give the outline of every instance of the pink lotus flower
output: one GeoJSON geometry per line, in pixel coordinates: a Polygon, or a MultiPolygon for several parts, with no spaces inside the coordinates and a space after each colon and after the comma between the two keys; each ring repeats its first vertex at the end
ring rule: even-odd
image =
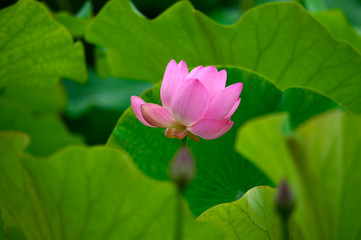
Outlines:
{"type": "Polygon", "coordinates": [[[182,139],[187,135],[195,141],[199,141],[198,136],[205,139],[214,139],[223,135],[232,127],[233,123],[230,118],[239,106],[240,102],[239,96],[242,90],[243,83],[238,83],[225,87],[227,76],[226,70],[222,70],[218,72],[216,68],[212,66],[205,67],[201,66],[196,67],[189,74],[186,64],[183,60],[178,64],[172,59],[166,69],[161,87],[160,94],[163,107],[152,103],[146,103],[140,98],[136,96],[131,96],[131,104],[134,112],[140,122],[149,127],[157,127],[166,128],[165,135],[169,138],[175,138],[182,139]]]}

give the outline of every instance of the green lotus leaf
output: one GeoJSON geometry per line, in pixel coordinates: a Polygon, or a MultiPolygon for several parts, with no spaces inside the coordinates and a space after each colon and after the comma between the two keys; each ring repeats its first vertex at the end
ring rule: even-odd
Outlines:
{"type": "Polygon", "coordinates": [[[350,44],[335,40],[324,26],[315,19],[297,3],[278,3],[266,4],[252,9],[244,14],[240,20],[234,26],[220,26],[200,12],[195,10],[188,1],[181,1],[153,20],[146,19],[134,10],[129,0],[110,0],[90,25],[85,38],[90,42],[108,49],[107,55],[110,70],[113,76],[119,77],[157,82],[161,80],[166,65],[170,59],[185,60],[188,66],[211,65],[239,66],[253,70],[267,77],[283,90],[292,87],[304,87],[319,92],[352,111],[361,112],[361,76],[360,72],[361,56],[350,44]]]}
{"type": "Polygon", "coordinates": [[[174,239],[175,213],[178,205],[183,216],[183,227],[184,239],[228,239],[222,229],[213,224],[195,223],[186,205],[173,184],[168,182],[159,182],[146,177],[137,170],[128,156],[124,151],[100,147],[89,148],[83,147],[69,147],[47,158],[39,158],[23,153],[29,142],[29,138],[24,134],[16,132],[0,132],[0,204],[3,220],[6,227],[16,227],[22,231],[28,240],[69,239],[136,239],[143,240],[147,239],[169,240],[174,239]]]}
{"type": "MultiPolygon", "coordinates": [[[[246,193],[243,197],[236,201],[229,203],[220,204],[208,210],[198,217],[199,221],[215,222],[224,226],[228,231],[234,240],[241,239],[283,239],[282,226],[280,216],[277,214],[275,204],[275,189],[263,186],[253,188],[246,193]]],[[[288,225],[291,239],[303,239],[302,233],[292,218],[288,225]]]]}
{"type": "Polygon", "coordinates": [[[90,22],[90,19],[86,19],[78,18],[75,16],[67,12],[63,11],[57,13],[54,17],[57,21],[66,27],[72,35],[74,37],[79,38],[84,36],[87,27],[90,22]]]}
{"type": "Polygon", "coordinates": [[[66,109],[67,115],[75,118],[81,116],[92,108],[99,108],[103,110],[118,112],[122,112],[130,105],[130,98],[132,94],[139,94],[153,85],[152,83],[142,82],[123,79],[107,78],[103,79],[98,77],[93,69],[89,69],[88,74],[89,78],[85,84],[80,84],[73,81],[63,81],[65,87],[67,91],[68,99],[66,109]]]}
{"type": "Polygon", "coordinates": [[[304,4],[308,10],[313,11],[324,11],[330,9],[341,9],[345,14],[348,19],[353,26],[358,30],[359,34],[361,33],[361,17],[360,19],[361,11],[361,4],[359,0],[341,0],[343,1],[335,0],[326,0],[328,1],[320,0],[304,0],[304,4]]]}
{"type": "Polygon", "coordinates": [[[334,37],[339,40],[343,40],[348,42],[357,49],[360,54],[361,52],[361,37],[350,24],[341,10],[337,9],[333,9],[328,11],[318,12],[312,13],[312,17],[313,16],[324,25],[325,25],[334,37]]]}
{"type": "Polygon", "coordinates": [[[26,0],[22,0],[13,5],[0,11],[0,87],[17,86],[54,86],[61,76],[81,82],[86,81],[86,70],[83,47],[80,41],[74,44],[70,33],[62,26],[53,19],[50,13],[43,4],[36,1],[26,0]]]}
{"type": "Polygon", "coordinates": [[[23,131],[30,135],[32,141],[28,148],[28,151],[37,155],[48,155],[65,146],[71,144],[78,144],[82,143],[82,138],[69,132],[60,118],[57,114],[40,114],[35,112],[23,105],[9,100],[0,98],[0,110],[1,114],[0,123],[0,130],[14,130],[23,131]]]}
{"type": "Polygon", "coordinates": [[[65,109],[66,95],[63,86],[59,85],[47,88],[25,87],[11,87],[4,89],[0,95],[0,101],[6,102],[27,108],[33,112],[39,114],[56,114],[61,112],[65,109]]]}

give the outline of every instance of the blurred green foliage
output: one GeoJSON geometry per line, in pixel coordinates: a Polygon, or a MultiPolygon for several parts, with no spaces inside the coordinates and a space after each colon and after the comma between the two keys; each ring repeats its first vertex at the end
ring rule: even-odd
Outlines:
{"type": "Polygon", "coordinates": [[[139,95],[144,91],[152,86],[152,83],[132,81],[133,80],[117,79],[112,77],[104,78],[99,78],[93,69],[89,68],[88,73],[88,79],[85,84],[81,84],[68,80],[62,80],[67,93],[67,102],[65,110],[65,120],[71,130],[84,136],[87,144],[93,145],[96,144],[103,144],[106,142],[114,128],[119,117],[122,113],[130,104],[130,97],[133,95],[139,95]]]}
{"type": "Polygon", "coordinates": [[[361,165],[360,159],[361,153],[361,119],[359,115],[352,116],[340,111],[334,111],[316,117],[300,126],[292,133],[284,130],[289,121],[286,114],[273,115],[253,120],[240,129],[237,139],[236,148],[239,152],[246,156],[259,167],[276,183],[286,178],[291,184],[296,196],[298,208],[295,216],[302,227],[306,239],[358,239],[361,227],[361,210],[360,206],[361,192],[359,188],[361,165]],[[262,146],[262,151],[258,150],[262,146]],[[260,134],[264,137],[259,138],[260,134]]]}

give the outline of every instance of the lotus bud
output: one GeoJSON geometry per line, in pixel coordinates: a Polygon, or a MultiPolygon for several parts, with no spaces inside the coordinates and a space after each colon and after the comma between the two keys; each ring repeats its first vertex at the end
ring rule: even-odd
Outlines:
{"type": "Polygon", "coordinates": [[[196,170],[195,161],[193,156],[191,152],[187,146],[183,145],[180,149],[176,154],[170,165],[169,174],[171,179],[178,185],[179,189],[183,190],[185,187],[187,185],[194,179],[196,170]]]}
{"type": "Polygon", "coordinates": [[[286,180],[283,180],[278,188],[278,190],[275,195],[275,199],[276,205],[277,210],[282,217],[287,219],[292,213],[294,209],[295,201],[294,196],[286,180]]]}

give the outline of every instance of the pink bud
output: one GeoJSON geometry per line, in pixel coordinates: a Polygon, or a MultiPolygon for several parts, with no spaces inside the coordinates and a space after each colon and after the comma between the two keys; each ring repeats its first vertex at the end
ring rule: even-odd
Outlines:
{"type": "Polygon", "coordinates": [[[290,216],[294,209],[295,201],[294,196],[291,190],[289,185],[286,180],[281,181],[281,182],[275,195],[275,199],[276,205],[277,210],[282,217],[287,218],[290,216]]]}
{"type": "Polygon", "coordinates": [[[188,148],[189,147],[187,147],[183,145],[180,149],[176,154],[170,165],[169,172],[170,178],[182,189],[190,182],[192,181],[195,176],[195,162],[192,154],[188,148]]]}
{"type": "Polygon", "coordinates": [[[134,96],[130,97],[133,110],[138,119],[144,124],[151,127],[158,127],[167,128],[165,135],[170,138],[176,138],[181,139],[188,135],[193,139],[198,140],[197,136],[206,139],[214,139],[220,137],[224,134],[232,127],[233,123],[230,119],[240,104],[240,100],[239,96],[242,90],[243,84],[238,83],[225,87],[227,76],[226,70],[218,71],[215,67],[211,66],[206,67],[198,66],[188,73],[188,68],[183,60],[178,64],[172,59],[168,64],[163,79],[160,94],[163,107],[152,103],[145,103],[141,98],[134,96]]]}

